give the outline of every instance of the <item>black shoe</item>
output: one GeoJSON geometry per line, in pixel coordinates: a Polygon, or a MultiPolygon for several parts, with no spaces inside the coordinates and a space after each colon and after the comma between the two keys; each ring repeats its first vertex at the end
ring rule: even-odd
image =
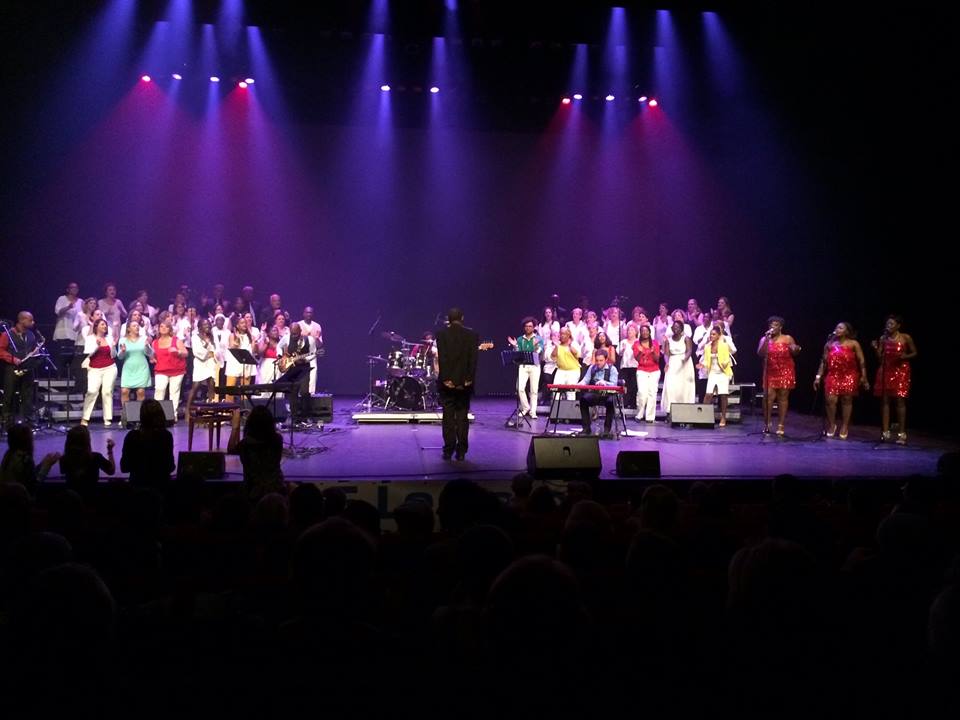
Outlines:
{"type": "Polygon", "coordinates": [[[455,459],[458,461],[464,461],[465,459],[465,453],[459,452],[458,451],[455,455],[455,459]]]}
{"type": "Polygon", "coordinates": [[[600,436],[600,440],[614,440],[616,437],[613,432],[609,431],[604,431],[600,436]]]}
{"type": "Polygon", "coordinates": [[[449,460],[453,457],[453,453],[449,451],[444,450],[442,454],[442,459],[445,460],[449,460]]]}

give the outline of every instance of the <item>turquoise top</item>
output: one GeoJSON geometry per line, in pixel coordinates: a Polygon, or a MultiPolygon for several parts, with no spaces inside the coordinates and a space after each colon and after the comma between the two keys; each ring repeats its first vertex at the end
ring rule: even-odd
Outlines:
{"type": "Polygon", "coordinates": [[[151,377],[147,354],[152,354],[152,349],[147,345],[145,336],[141,335],[136,341],[125,338],[120,338],[118,357],[123,359],[120,388],[145,388],[151,386],[151,377]]]}

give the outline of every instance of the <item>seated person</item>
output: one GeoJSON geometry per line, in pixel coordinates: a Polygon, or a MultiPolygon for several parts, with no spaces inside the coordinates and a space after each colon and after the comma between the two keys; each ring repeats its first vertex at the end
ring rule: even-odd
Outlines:
{"type": "MultiPolygon", "coordinates": [[[[606,409],[603,437],[612,436],[612,426],[615,415],[616,401],[613,394],[586,391],[580,393],[580,406],[583,430],[582,435],[590,435],[592,432],[590,416],[590,407],[597,405],[603,405],[606,409]]],[[[594,362],[588,368],[579,385],[605,385],[617,387],[618,383],[618,373],[616,367],[608,363],[608,355],[606,349],[600,348],[594,352],[594,362]]]]}

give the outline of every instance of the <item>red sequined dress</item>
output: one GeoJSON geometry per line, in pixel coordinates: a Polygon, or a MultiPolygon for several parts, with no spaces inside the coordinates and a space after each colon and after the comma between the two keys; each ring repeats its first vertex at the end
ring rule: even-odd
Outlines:
{"type": "Polygon", "coordinates": [[[767,356],[765,366],[765,378],[764,387],[768,389],[792,389],[796,386],[795,371],[795,363],[790,351],[789,343],[769,342],[767,348],[767,356]]]}
{"type": "Polygon", "coordinates": [[[908,398],[911,381],[911,370],[909,361],[902,359],[902,353],[906,350],[906,346],[903,342],[889,339],[883,342],[881,364],[877,372],[874,388],[874,395],[880,397],[885,395],[903,398],[908,398]]]}
{"type": "Polygon", "coordinates": [[[827,372],[824,387],[826,395],[841,396],[856,395],[858,391],[860,382],[860,370],[855,350],[851,347],[845,346],[841,343],[832,343],[828,352],[826,366],[827,372]]]}

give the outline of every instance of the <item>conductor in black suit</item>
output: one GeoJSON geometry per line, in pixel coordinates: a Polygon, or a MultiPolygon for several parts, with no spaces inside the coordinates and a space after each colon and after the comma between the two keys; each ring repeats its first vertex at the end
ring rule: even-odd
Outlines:
{"type": "Polygon", "coordinates": [[[443,412],[442,428],[443,436],[443,458],[449,459],[456,453],[456,460],[463,460],[468,448],[468,414],[475,377],[479,344],[479,335],[463,325],[463,312],[458,308],[451,308],[448,312],[448,327],[437,333],[438,389],[443,412]]]}

